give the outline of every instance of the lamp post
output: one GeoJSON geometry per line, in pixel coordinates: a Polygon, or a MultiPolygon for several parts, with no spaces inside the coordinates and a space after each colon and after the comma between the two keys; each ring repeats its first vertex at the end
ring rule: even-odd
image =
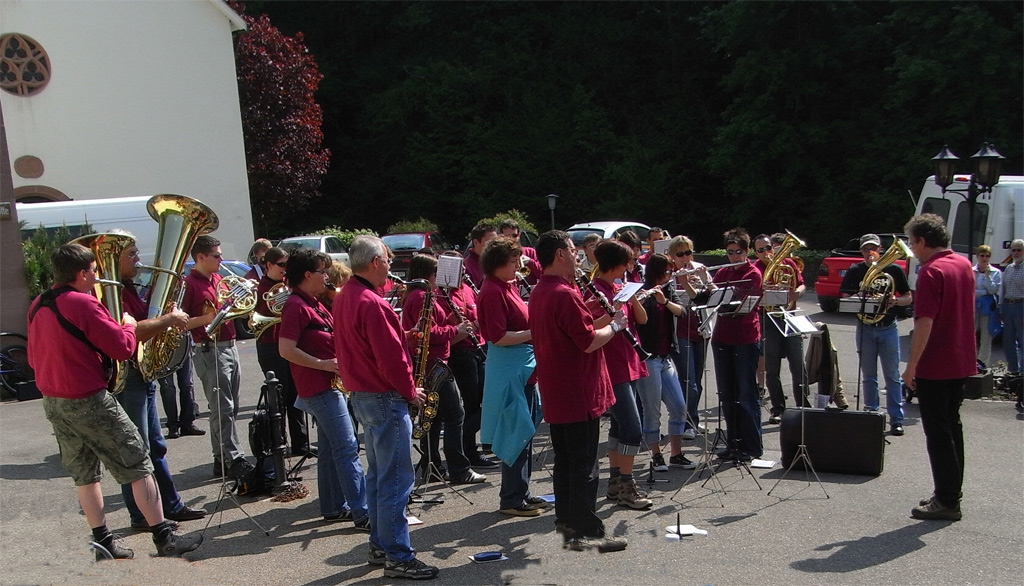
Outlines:
{"type": "Polygon", "coordinates": [[[555,194],[548,194],[546,197],[550,211],[551,215],[551,230],[555,230],[555,219],[554,212],[559,196],[555,194]]]}
{"type": "Polygon", "coordinates": [[[954,174],[956,165],[959,158],[944,145],[941,151],[932,159],[935,163],[935,183],[941,188],[943,195],[948,191],[964,197],[968,205],[968,259],[973,265],[975,208],[979,195],[990,192],[1000,179],[1001,162],[1004,158],[991,144],[984,142],[978,152],[971,157],[974,167],[974,172],[971,176],[966,190],[948,188],[954,181],[954,174]]]}

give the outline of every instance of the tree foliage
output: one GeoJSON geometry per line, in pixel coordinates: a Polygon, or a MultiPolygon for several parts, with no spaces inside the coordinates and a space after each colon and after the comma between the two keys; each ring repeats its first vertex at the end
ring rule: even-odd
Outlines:
{"type": "Polygon", "coordinates": [[[719,245],[721,231],[741,223],[753,233],[790,229],[818,250],[840,245],[853,234],[899,230],[913,209],[908,189],[916,195],[932,171],[930,159],[946,142],[964,158],[988,139],[1006,156],[1005,173],[1024,172],[1022,61],[1024,10],[1020,2],[825,2],[257,2],[289,35],[302,30],[325,75],[317,96],[325,110],[325,141],[335,155],[315,216],[295,216],[294,223],[350,222],[380,230],[400,218],[431,217],[456,241],[478,220],[510,207],[539,218],[547,217],[546,193],[560,194],[555,220],[562,226],[585,220],[638,220],[693,237],[699,250],[719,245]]]}
{"type": "Polygon", "coordinates": [[[272,25],[266,14],[257,17],[243,16],[250,28],[237,39],[236,62],[252,213],[257,234],[269,234],[277,232],[286,213],[306,209],[321,196],[319,189],[322,177],[329,169],[330,151],[322,147],[322,109],[313,96],[323,77],[300,32],[288,37],[272,25]]]}
{"type": "MultiPolygon", "coordinates": [[[[64,225],[51,232],[40,225],[33,233],[31,237],[23,242],[23,248],[25,263],[25,275],[29,299],[33,299],[50,288],[53,284],[53,272],[51,260],[51,256],[54,250],[71,241],[74,237],[68,227],[64,225]]],[[[81,227],[81,234],[93,234],[93,228],[88,223],[81,227]]],[[[21,229],[25,228],[25,222],[21,222],[21,229]]]]}

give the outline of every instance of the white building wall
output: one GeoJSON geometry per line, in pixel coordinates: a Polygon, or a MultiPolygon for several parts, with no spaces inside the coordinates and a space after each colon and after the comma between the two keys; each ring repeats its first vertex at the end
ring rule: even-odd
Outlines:
{"type": "Polygon", "coordinates": [[[27,179],[14,175],[14,187],[41,185],[56,189],[74,200],[173,193],[197,198],[215,210],[220,220],[219,238],[227,258],[243,258],[253,238],[231,30],[240,22],[229,18],[219,0],[79,0],[69,1],[1,0],[0,5],[0,33],[17,32],[37,40],[49,54],[52,80],[39,94],[23,98],[0,91],[11,160],[27,154],[41,158],[46,172],[39,178],[27,179]]]}

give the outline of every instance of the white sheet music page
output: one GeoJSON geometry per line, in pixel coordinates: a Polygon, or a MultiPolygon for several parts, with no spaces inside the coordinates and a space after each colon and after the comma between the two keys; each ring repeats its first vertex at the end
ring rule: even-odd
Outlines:
{"type": "Polygon", "coordinates": [[[617,303],[626,303],[641,289],[642,285],[641,283],[625,283],[612,300],[617,303]]]}
{"type": "Polygon", "coordinates": [[[723,289],[719,289],[712,292],[706,304],[709,307],[716,306],[728,303],[732,300],[734,294],[734,290],[731,286],[723,289]]]}
{"type": "Polygon", "coordinates": [[[436,283],[438,287],[451,288],[458,288],[461,283],[461,274],[463,258],[455,256],[440,256],[438,259],[438,268],[436,278],[436,283]]]}

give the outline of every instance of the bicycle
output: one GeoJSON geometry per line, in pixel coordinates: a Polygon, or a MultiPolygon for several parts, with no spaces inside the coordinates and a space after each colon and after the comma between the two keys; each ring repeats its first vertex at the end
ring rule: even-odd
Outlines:
{"type": "Polygon", "coordinates": [[[18,343],[6,345],[0,350],[0,390],[10,397],[21,401],[42,397],[35,383],[35,374],[28,361],[27,352],[27,337],[21,334],[10,332],[0,332],[0,339],[8,337],[18,338],[24,341],[24,344],[18,343]]]}

